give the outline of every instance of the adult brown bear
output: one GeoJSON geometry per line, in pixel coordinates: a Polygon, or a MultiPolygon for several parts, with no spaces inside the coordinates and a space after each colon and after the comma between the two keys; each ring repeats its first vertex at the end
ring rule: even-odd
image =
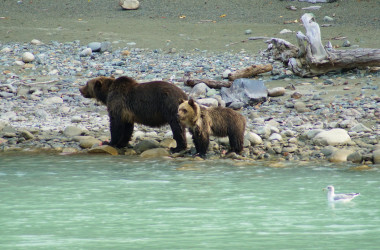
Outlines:
{"type": "Polygon", "coordinates": [[[178,108],[181,100],[187,99],[186,93],[176,86],[170,83],[162,81],[156,81],[143,83],[139,83],[129,77],[124,76],[116,79],[109,77],[99,77],[89,80],[85,86],[80,88],[81,95],[86,98],[93,98],[106,105],[110,119],[110,126],[111,138],[110,145],[120,148],[127,146],[131,138],[134,127],[134,123],[142,124],[153,127],[158,127],[166,124],[170,125],[177,147],[170,150],[173,152],[178,152],[187,148],[185,133],[185,128],[180,122],[178,116],[178,108]]]}
{"type": "Polygon", "coordinates": [[[205,108],[196,103],[192,98],[188,101],[183,101],[179,106],[178,114],[181,122],[187,126],[193,136],[193,140],[197,153],[204,158],[208,149],[210,134],[219,137],[223,137],[228,136],[231,148],[230,151],[240,154],[243,149],[244,135],[246,124],[246,120],[244,116],[230,108],[218,107],[205,108]]]}

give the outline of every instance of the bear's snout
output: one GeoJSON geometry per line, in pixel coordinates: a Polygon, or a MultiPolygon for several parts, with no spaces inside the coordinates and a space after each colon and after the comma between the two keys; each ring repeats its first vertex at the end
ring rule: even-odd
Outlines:
{"type": "Polygon", "coordinates": [[[90,97],[87,90],[87,86],[82,86],[84,87],[79,88],[79,90],[82,96],[86,98],[89,98],[90,97]]]}

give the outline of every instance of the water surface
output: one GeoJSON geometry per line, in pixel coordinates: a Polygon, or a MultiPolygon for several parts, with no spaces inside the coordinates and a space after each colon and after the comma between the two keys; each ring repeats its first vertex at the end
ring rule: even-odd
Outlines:
{"type": "Polygon", "coordinates": [[[376,249],[380,243],[380,180],[379,168],[367,171],[355,171],[348,165],[329,165],[285,163],[272,167],[266,162],[243,163],[231,161],[208,161],[200,162],[169,160],[142,160],[138,158],[93,156],[0,156],[0,249],[288,249],[376,249]],[[326,195],[321,189],[332,183],[338,192],[362,192],[360,196],[350,203],[332,206],[327,204],[326,195]]]}

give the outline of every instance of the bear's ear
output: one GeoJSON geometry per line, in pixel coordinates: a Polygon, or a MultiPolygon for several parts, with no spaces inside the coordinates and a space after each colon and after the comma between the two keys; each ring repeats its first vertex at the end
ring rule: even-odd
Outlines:
{"type": "Polygon", "coordinates": [[[102,80],[99,80],[99,79],[95,81],[94,85],[94,89],[99,90],[102,88],[102,80]]]}
{"type": "Polygon", "coordinates": [[[185,100],[181,98],[179,100],[179,104],[183,104],[181,103],[185,102],[185,100]]]}

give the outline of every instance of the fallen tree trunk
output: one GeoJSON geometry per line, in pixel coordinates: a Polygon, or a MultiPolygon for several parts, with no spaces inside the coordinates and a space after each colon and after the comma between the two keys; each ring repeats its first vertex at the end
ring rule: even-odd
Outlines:
{"type": "Polygon", "coordinates": [[[380,49],[367,49],[337,50],[330,48],[326,48],[322,45],[321,38],[321,34],[319,26],[315,21],[313,16],[307,13],[302,16],[301,19],[306,30],[306,35],[299,31],[296,36],[298,43],[298,47],[282,39],[273,38],[267,42],[271,43],[267,50],[271,50],[275,60],[280,60],[289,66],[289,67],[295,74],[303,77],[307,77],[321,75],[333,71],[347,70],[355,68],[361,68],[369,66],[380,66],[380,49]]]}
{"type": "Polygon", "coordinates": [[[231,81],[220,81],[208,79],[202,79],[204,80],[196,79],[188,79],[184,81],[184,84],[187,86],[193,87],[198,84],[201,83],[205,83],[208,87],[217,89],[221,89],[223,87],[227,87],[227,88],[231,87],[232,83],[231,81]]]}
{"type": "Polygon", "coordinates": [[[228,79],[231,81],[233,81],[240,78],[247,78],[258,75],[263,73],[268,72],[273,70],[273,66],[270,64],[266,64],[268,65],[252,65],[246,68],[233,72],[228,75],[228,79]]]}

